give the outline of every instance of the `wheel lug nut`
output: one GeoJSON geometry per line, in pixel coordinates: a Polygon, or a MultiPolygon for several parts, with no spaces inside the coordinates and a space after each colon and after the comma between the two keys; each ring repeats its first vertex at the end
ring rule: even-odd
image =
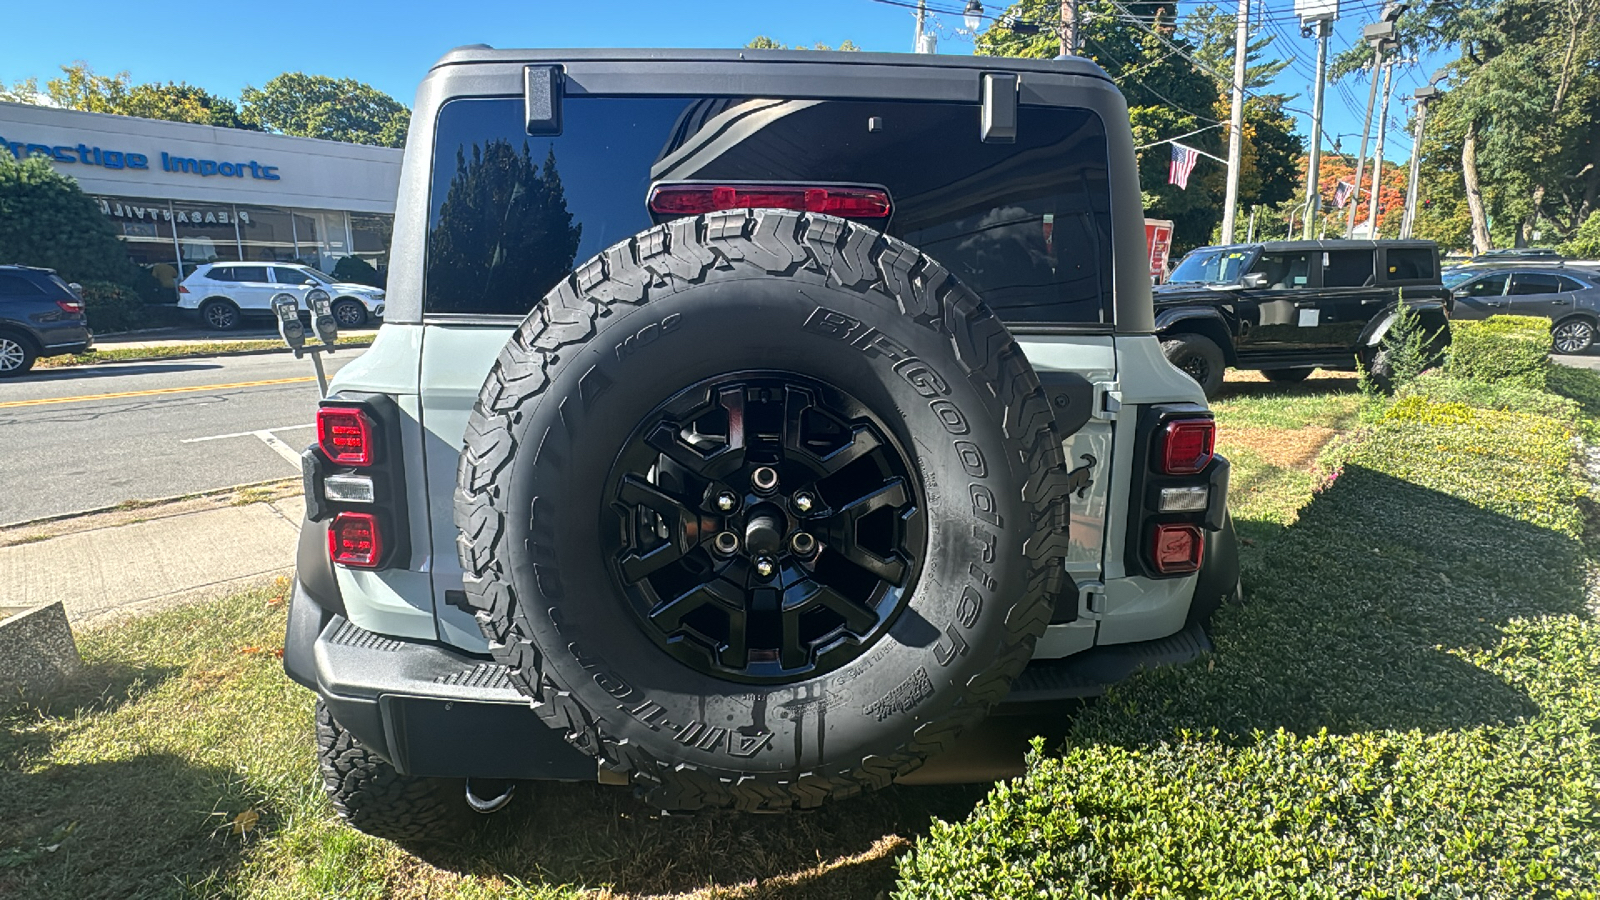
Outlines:
{"type": "Polygon", "coordinates": [[[751,476],[752,487],[759,493],[765,494],[770,493],[777,488],[779,481],[778,473],[770,466],[761,466],[754,470],[751,476]]]}
{"type": "Polygon", "coordinates": [[[800,492],[795,495],[793,499],[794,508],[801,513],[809,512],[815,504],[815,500],[811,494],[806,492],[800,492]]]}
{"type": "Polygon", "coordinates": [[[724,531],[717,534],[713,540],[713,548],[716,553],[723,556],[731,556],[739,550],[739,540],[737,535],[729,531],[724,531]]]}
{"type": "Polygon", "coordinates": [[[791,550],[797,555],[803,557],[810,557],[817,549],[817,540],[807,532],[797,532],[791,538],[790,542],[791,550]]]}
{"type": "Polygon", "coordinates": [[[757,558],[754,564],[757,574],[763,578],[768,578],[772,576],[776,570],[776,564],[774,560],[769,557],[762,556],[757,558]]]}
{"type": "Polygon", "coordinates": [[[737,504],[737,498],[731,491],[723,491],[718,494],[715,501],[717,507],[720,511],[727,512],[732,511],[737,504]]]}

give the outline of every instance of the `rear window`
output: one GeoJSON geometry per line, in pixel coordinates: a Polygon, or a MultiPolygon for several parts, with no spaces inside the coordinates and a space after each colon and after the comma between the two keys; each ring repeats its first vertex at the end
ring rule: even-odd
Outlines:
{"type": "Polygon", "coordinates": [[[1385,252],[1388,281],[1434,280],[1434,252],[1425,248],[1388,248],[1385,252]]]}
{"type": "Polygon", "coordinates": [[[1111,222],[1105,134],[1099,118],[1086,110],[1021,107],[1015,144],[983,144],[979,139],[979,107],[967,103],[636,97],[567,97],[563,107],[564,132],[556,137],[525,135],[521,99],[454,100],[440,110],[431,190],[425,309],[430,313],[523,315],[579,262],[653,224],[645,203],[652,183],[685,181],[868,184],[887,188],[895,210],[885,230],[927,251],[950,269],[1010,323],[1109,323],[1111,319],[1111,222]]]}
{"type": "Polygon", "coordinates": [[[223,266],[214,266],[204,275],[207,279],[217,282],[232,282],[240,280],[235,276],[233,267],[223,266]]]}
{"type": "Polygon", "coordinates": [[[1546,274],[1518,273],[1513,276],[1511,289],[1509,293],[1513,295],[1535,295],[1561,292],[1560,282],[1556,275],[1546,274]]]}
{"type": "Polygon", "coordinates": [[[1363,287],[1373,284],[1374,263],[1374,250],[1334,250],[1325,252],[1322,283],[1324,287],[1363,287]]]}
{"type": "Polygon", "coordinates": [[[11,296],[36,296],[45,294],[44,290],[37,285],[31,280],[23,276],[11,273],[0,272],[0,295],[11,296]]]}

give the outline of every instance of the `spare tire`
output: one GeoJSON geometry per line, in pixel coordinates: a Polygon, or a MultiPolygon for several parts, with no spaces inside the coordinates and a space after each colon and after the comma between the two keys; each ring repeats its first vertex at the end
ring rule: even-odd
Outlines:
{"type": "Polygon", "coordinates": [[[504,346],[474,406],[460,463],[455,508],[467,596],[496,656],[542,716],[661,809],[788,810],[883,787],[981,720],[1027,663],[1063,586],[1067,523],[1064,458],[1046,397],[1022,353],[997,318],[939,264],[899,241],[832,217],[763,210],[715,213],[654,228],[606,250],[552,290],[504,346]]]}

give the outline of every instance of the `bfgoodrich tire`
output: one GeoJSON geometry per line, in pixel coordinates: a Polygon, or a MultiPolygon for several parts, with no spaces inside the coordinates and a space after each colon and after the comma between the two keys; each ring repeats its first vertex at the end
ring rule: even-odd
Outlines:
{"type": "Polygon", "coordinates": [[[316,705],[316,733],[318,745],[318,760],[326,792],[340,817],[355,828],[371,835],[403,843],[412,843],[449,840],[460,835],[461,829],[472,824],[473,815],[465,800],[465,783],[460,780],[410,777],[400,774],[389,762],[371,752],[338,724],[320,698],[316,705]]]}
{"type": "Polygon", "coordinates": [[[1061,446],[1040,383],[999,321],[939,264],[895,240],[837,219],[775,211],[739,211],[679,220],[609,248],[555,288],[508,342],[478,396],[461,458],[455,511],[467,596],[496,654],[541,715],[661,809],[787,810],[882,787],[948,745],[1004,696],[1048,622],[1062,570],[1068,508],[1061,446]]]}

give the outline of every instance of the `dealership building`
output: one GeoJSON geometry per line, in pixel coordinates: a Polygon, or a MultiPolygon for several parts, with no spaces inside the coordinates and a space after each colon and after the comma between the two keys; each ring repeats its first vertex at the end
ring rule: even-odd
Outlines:
{"type": "Polygon", "coordinates": [[[0,146],[19,158],[32,155],[49,157],[56,170],[74,177],[114,227],[133,258],[171,288],[199,264],[214,261],[301,261],[331,273],[339,257],[358,256],[382,270],[386,268],[402,155],[401,150],[192,124],[144,119],[0,102],[0,146]]]}

